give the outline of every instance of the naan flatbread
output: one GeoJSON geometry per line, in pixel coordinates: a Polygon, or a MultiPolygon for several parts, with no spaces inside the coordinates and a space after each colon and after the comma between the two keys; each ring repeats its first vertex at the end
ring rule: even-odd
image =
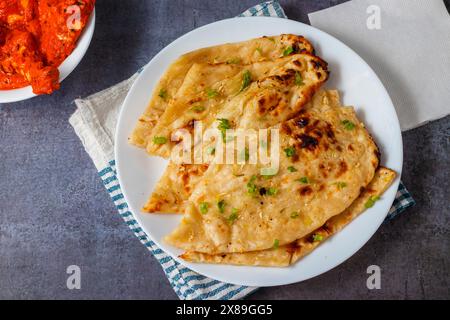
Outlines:
{"type": "Polygon", "coordinates": [[[154,89],[152,98],[147,108],[139,119],[129,139],[130,143],[142,148],[146,148],[151,138],[151,133],[159,118],[163,114],[172,98],[174,97],[182,84],[187,73],[194,63],[223,63],[244,65],[265,60],[272,60],[287,55],[304,52],[314,53],[314,48],[308,40],[301,36],[288,34],[277,36],[259,38],[241,42],[215,46],[196,50],[183,55],[170,65],[154,89]]]}
{"type": "Polygon", "coordinates": [[[183,213],[187,202],[194,188],[202,178],[204,173],[208,169],[208,164],[177,164],[170,162],[161,178],[158,182],[152,194],[142,210],[144,212],[152,213],[156,212],[163,213],[183,213]]]}
{"type": "MultiPolygon", "coordinates": [[[[168,158],[187,136],[171,141],[172,135],[183,129],[192,134],[196,120],[202,120],[203,129],[219,129],[221,135],[201,141],[202,150],[212,149],[235,140],[224,129],[268,129],[273,132],[280,132],[280,155],[279,171],[263,174],[263,164],[222,164],[212,157],[201,164],[192,164],[192,158],[183,164],[170,163],[154,192],[143,210],[149,212],[176,212],[185,213],[180,224],[165,240],[170,244],[186,250],[181,257],[189,261],[246,265],[287,266],[310,252],[326,239],[340,230],[358,215],[388,187],[396,175],[393,171],[379,167],[379,150],[351,107],[339,107],[339,97],[334,90],[314,95],[328,78],[327,63],[313,55],[313,46],[301,36],[283,35],[279,37],[254,39],[245,42],[202,49],[184,55],[171,65],[156,87],[151,101],[130,138],[131,143],[146,149],[149,154],[168,158]]],[[[270,149],[273,139],[267,146],[258,141],[259,147],[270,149]]]]}
{"type": "MultiPolygon", "coordinates": [[[[380,166],[373,179],[356,200],[343,212],[333,217],[329,220],[320,228],[291,244],[287,245],[260,251],[214,255],[190,251],[184,253],[180,257],[189,262],[224,264],[261,266],[284,267],[294,263],[311,252],[327,239],[341,230],[363,212],[372,204],[372,200],[382,195],[394,180],[396,175],[394,171],[380,166]]],[[[294,215],[293,219],[299,218],[294,215]]]]}
{"type": "Polygon", "coordinates": [[[185,214],[178,228],[165,238],[169,244],[186,250],[212,254],[255,251],[271,248],[275,241],[280,245],[285,245],[305,236],[320,227],[330,218],[342,212],[359,196],[361,188],[366,187],[372,179],[379,164],[379,151],[363,124],[359,121],[352,107],[324,108],[320,110],[305,110],[296,117],[277,126],[280,130],[280,148],[282,153],[279,172],[268,180],[260,175],[261,165],[243,165],[237,177],[234,165],[211,164],[191,195],[185,214]],[[298,212],[300,219],[290,219],[291,212],[298,212]],[[294,166],[295,172],[289,169],[294,166]]]}
{"type": "Polygon", "coordinates": [[[312,96],[328,78],[327,64],[322,59],[307,53],[303,53],[280,58],[274,61],[264,61],[241,67],[241,66],[197,64],[192,67],[173,101],[168,106],[166,110],[152,131],[152,141],[147,144],[147,152],[152,155],[156,155],[168,158],[172,149],[180,142],[171,140],[171,136],[181,129],[193,131],[194,121],[201,120],[204,129],[211,127],[217,118],[227,118],[234,128],[266,128],[279,122],[288,119],[294,115],[310,100],[312,96]],[[208,97],[208,90],[213,90],[218,94],[213,98],[208,97]],[[215,77],[218,81],[214,84],[205,85],[206,82],[214,82],[215,77]],[[163,138],[166,142],[160,143],[155,138],[163,138]],[[224,79],[224,74],[233,76],[224,79]],[[247,87],[242,86],[245,79],[247,87]]]}
{"type": "MultiPolygon", "coordinates": [[[[198,165],[196,164],[184,164],[180,165],[170,162],[159,182],[155,187],[149,199],[142,210],[149,213],[159,212],[160,213],[183,213],[189,198],[195,186],[201,179],[208,166],[207,164],[198,165]]],[[[335,90],[321,90],[313,96],[313,99],[303,108],[306,110],[316,110],[320,112],[329,108],[337,108],[341,107],[339,93],[335,90]]]]}

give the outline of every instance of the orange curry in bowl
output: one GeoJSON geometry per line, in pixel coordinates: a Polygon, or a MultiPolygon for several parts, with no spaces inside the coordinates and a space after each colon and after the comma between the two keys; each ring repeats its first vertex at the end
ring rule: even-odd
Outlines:
{"type": "Polygon", "coordinates": [[[87,22],[90,15],[94,8],[95,0],[0,0],[0,90],[7,90],[25,87],[31,84],[34,94],[49,94],[60,88],[58,66],[71,54],[75,47],[78,39],[87,22]]]}

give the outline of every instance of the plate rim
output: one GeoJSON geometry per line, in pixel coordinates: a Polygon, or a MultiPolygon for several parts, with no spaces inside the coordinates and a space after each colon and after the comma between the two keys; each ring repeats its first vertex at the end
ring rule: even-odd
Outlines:
{"type": "MultiPolygon", "coordinates": [[[[92,12],[85,27],[77,41],[77,45],[70,55],[64,60],[58,68],[60,72],[62,68],[66,67],[65,63],[66,64],[70,62],[70,60],[77,56],[78,57],[71,65],[67,66],[68,70],[66,74],[60,76],[59,82],[62,83],[76,68],[82,60],[87,52],[90,46],[93,36],[95,29],[96,13],[95,6],[92,12]],[[80,47],[79,44],[86,42],[84,46],[80,47]]],[[[42,95],[38,95],[32,92],[31,85],[25,86],[25,87],[7,90],[0,90],[0,104],[5,103],[11,103],[23,101],[42,95]],[[8,94],[13,94],[17,94],[12,97],[8,97],[8,94]]]]}
{"type": "MultiPolygon", "coordinates": [[[[395,117],[396,130],[398,133],[400,152],[399,156],[400,160],[399,168],[396,171],[396,177],[389,188],[394,188],[398,189],[403,168],[403,141],[397,113],[391,98],[388,92],[377,74],[363,58],[351,48],[340,40],[329,34],[319,29],[307,24],[297,21],[289,19],[273,17],[259,16],[261,17],[236,17],[220,20],[201,26],[186,33],[174,40],[154,55],[144,67],[130,88],[124,101],[121,106],[118,116],[117,124],[114,136],[114,154],[116,165],[117,176],[120,186],[124,185],[120,172],[121,162],[119,154],[119,145],[120,125],[124,117],[126,111],[124,106],[129,105],[129,100],[131,100],[134,92],[138,86],[139,80],[152,63],[156,59],[177,44],[178,42],[194,33],[216,24],[225,24],[232,21],[252,20],[258,20],[265,19],[287,21],[299,24],[304,28],[320,33],[333,39],[352,53],[366,68],[372,72],[379,85],[383,90],[395,117]]],[[[333,263],[333,266],[326,270],[300,280],[274,281],[264,284],[253,282],[236,282],[221,276],[206,274],[195,267],[200,264],[187,262],[175,255],[163,249],[159,241],[152,236],[146,229],[143,220],[132,208],[127,194],[127,190],[121,188],[123,194],[126,201],[130,207],[130,211],[135,219],[143,229],[149,238],[168,255],[183,266],[204,276],[220,281],[236,285],[267,287],[292,284],[302,282],[313,278],[330,271],[343,263],[358,252],[376,233],[389,212],[389,208],[376,225],[374,232],[367,236],[362,237],[357,249],[352,253],[342,256],[337,263],[333,263]]],[[[391,207],[395,197],[395,192],[391,202],[389,201],[391,207]]],[[[246,266],[252,268],[267,268],[256,266],[246,266]]],[[[266,267],[272,269],[278,269],[271,267],[266,267]]],[[[285,267],[280,269],[287,269],[285,267]]]]}

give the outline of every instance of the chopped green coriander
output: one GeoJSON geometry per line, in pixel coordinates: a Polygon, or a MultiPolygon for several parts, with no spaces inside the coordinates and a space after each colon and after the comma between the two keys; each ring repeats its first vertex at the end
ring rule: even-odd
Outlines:
{"type": "Polygon", "coordinates": [[[237,214],[238,213],[238,209],[236,208],[232,208],[232,214],[237,214]]]}
{"type": "Polygon", "coordinates": [[[208,97],[209,98],[211,99],[217,97],[219,94],[219,92],[213,89],[208,89],[207,88],[206,93],[208,97]]]}
{"type": "Polygon", "coordinates": [[[201,202],[199,206],[200,211],[202,214],[206,214],[208,212],[209,204],[210,203],[205,202],[201,202]]]}
{"type": "Polygon", "coordinates": [[[312,238],[314,242],[321,241],[323,240],[323,236],[319,234],[313,234],[312,238]]]}
{"type": "Polygon", "coordinates": [[[268,195],[272,196],[277,194],[278,193],[278,189],[274,188],[275,187],[270,187],[267,191],[267,195],[268,195]]]}
{"type": "Polygon", "coordinates": [[[228,220],[231,224],[232,223],[238,218],[238,215],[237,210],[233,212],[232,212],[230,216],[229,215],[228,220]]]}
{"type": "Polygon", "coordinates": [[[286,169],[290,172],[297,172],[297,169],[295,167],[291,166],[290,166],[286,169]]]}
{"type": "Polygon", "coordinates": [[[274,249],[278,249],[279,245],[279,241],[280,240],[276,239],[274,241],[273,247],[274,249]]]}
{"type": "Polygon", "coordinates": [[[250,195],[255,195],[257,191],[257,187],[254,182],[255,182],[256,178],[257,178],[256,175],[253,175],[250,179],[248,183],[247,184],[247,190],[250,195]]]}
{"type": "Polygon", "coordinates": [[[296,71],[295,74],[295,85],[299,86],[303,85],[303,79],[300,72],[296,71]]]}
{"type": "Polygon", "coordinates": [[[264,149],[267,149],[267,141],[266,141],[262,139],[260,141],[260,147],[264,149]]]}
{"type": "Polygon", "coordinates": [[[167,143],[167,138],[162,136],[156,136],[154,137],[153,138],[153,143],[156,144],[162,145],[163,144],[167,143]]]}
{"type": "Polygon", "coordinates": [[[225,209],[225,202],[222,198],[222,200],[218,201],[217,205],[220,212],[220,213],[224,213],[225,209]]]}
{"type": "Polygon", "coordinates": [[[218,119],[216,119],[220,122],[218,128],[218,129],[223,130],[224,128],[224,130],[232,128],[231,127],[231,125],[228,119],[222,118],[218,119]]]}
{"type": "Polygon", "coordinates": [[[370,208],[374,206],[375,202],[381,198],[378,196],[372,196],[366,201],[365,206],[366,208],[370,208]]]}
{"type": "Polygon", "coordinates": [[[290,216],[290,217],[294,219],[299,217],[299,213],[297,212],[292,212],[290,216]]]}
{"type": "Polygon", "coordinates": [[[215,147],[208,147],[206,151],[207,151],[207,154],[211,155],[215,154],[215,149],[216,151],[215,147]]]}
{"type": "Polygon", "coordinates": [[[306,177],[302,177],[296,180],[304,184],[308,184],[309,183],[309,179],[306,177]]]}
{"type": "Polygon", "coordinates": [[[289,148],[285,148],[284,151],[287,157],[291,157],[295,155],[295,148],[291,147],[287,147],[289,148]]]}
{"type": "Polygon", "coordinates": [[[342,189],[346,187],[347,185],[347,183],[345,182],[336,182],[336,184],[338,189],[342,189]]]}
{"type": "Polygon", "coordinates": [[[239,156],[240,160],[250,161],[249,160],[250,156],[249,154],[249,150],[250,149],[246,148],[242,150],[241,149],[240,158],[239,156]]]}
{"type": "Polygon", "coordinates": [[[354,123],[349,120],[346,119],[341,122],[345,129],[348,130],[352,130],[357,126],[354,123]]]}
{"type": "Polygon", "coordinates": [[[228,119],[222,118],[221,119],[217,119],[219,122],[219,124],[217,128],[221,131],[222,139],[225,142],[227,142],[226,131],[227,129],[231,129],[231,125],[228,119]]]}
{"type": "Polygon", "coordinates": [[[292,46],[289,46],[285,48],[283,52],[283,56],[287,56],[294,52],[294,50],[292,46]]]}
{"type": "Polygon", "coordinates": [[[240,60],[242,59],[236,57],[232,58],[226,61],[227,64],[238,64],[242,61],[240,60]]]}
{"type": "Polygon", "coordinates": [[[158,96],[164,100],[166,100],[168,98],[168,94],[166,89],[161,89],[158,94],[158,96]]]}
{"type": "Polygon", "coordinates": [[[194,106],[190,109],[193,111],[197,112],[201,112],[205,111],[206,108],[204,106],[198,105],[196,106],[194,106]]]}
{"type": "Polygon", "coordinates": [[[251,74],[249,70],[245,70],[242,76],[242,83],[240,88],[239,93],[243,91],[250,85],[251,81],[251,74]]]}

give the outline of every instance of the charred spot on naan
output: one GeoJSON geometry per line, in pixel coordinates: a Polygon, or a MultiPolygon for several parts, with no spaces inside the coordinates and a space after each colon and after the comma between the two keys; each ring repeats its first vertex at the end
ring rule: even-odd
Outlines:
{"type": "Polygon", "coordinates": [[[177,165],[173,163],[170,163],[167,169],[150,198],[143,208],[142,212],[153,213],[157,212],[162,213],[183,213],[184,203],[188,198],[195,186],[208,168],[207,164],[196,165],[192,164],[185,164],[177,165]]]}
{"type": "Polygon", "coordinates": [[[258,114],[260,115],[264,115],[268,113],[271,113],[277,116],[280,110],[280,109],[284,109],[284,108],[287,104],[286,98],[281,95],[280,92],[272,92],[270,93],[262,96],[258,101],[258,114]]]}
{"type": "Polygon", "coordinates": [[[339,178],[341,176],[348,170],[348,166],[346,162],[343,160],[342,159],[339,163],[337,171],[335,174],[335,178],[339,178]]]}
{"type": "Polygon", "coordinates": [[[312,194],[313,192],[313,190],[311,186],[303,186],[305,187],[300,187],[298,190],[298,191],[301,197],[302,196],[308,196],[312,194]]]}
{"type": "Polygon", "coordinates": [[[162,210],[163,206],[170,203],[171,202],[162,195],[153,195],[155,196],[155,200],[150,204],[145,205],[142,210],[145,212],[150,212],[148,213],[154,212],[158,212],[162,210]]]}
{"type": "Polygon", "coordinates": [[[287,34],[283,34],[280,39],[280,43],[286,47],[287,47],[291,46],[293,50],[293,53],[309,53],[314,54],[315,52],[314,48],[310,42],[304,37],[300,35],[287,34]]]}
{"type": "Polygon", "coordinates": [[[184,129],[186,130],[192,134],[195,126],[195,119],[191,119],[187,121],[187,123],[180,129],[184,129]]]}
{"type": "Polygon", "coordinates": [[[281,112],[287,108],[291,108],[294,110],[300,110],[311,98],[317,91],[325,81],[327,81],[329,76],[328,65],[325,61],[309,53],[305,53],[303,57],[306,61],[307,70],[313,68],[315,72],[309,72],[303,69],[304,65],[300,59],[293,60],[294,66],[285,70],[282,74],[274,75],[257,81],[258,87],[275,87],[284,88],[295,87],[298,77],[303,81],[303,75],[307,76],[308,85],[298,84],[299,88],[295,90],[300,97],[295,106],[290,106],[288,99],[289,95],[281,90],[264,95],[259,98],[257,111],[260,116],[268,114],[277,117],[281,112]]]}
{"type": "Polygon", "coordinates": [[[183,164],[179,166],[178,176],[179,175],[181,182],[182,180],[182,185],[183,189],[186,194],[190,194],[195,184],[192,183],[192,179],[196,178],[203,176],[204,172],[208,169],[208,164],[195,165],[189,164],[183,164]]]}
{"type": "MultiPolygon", "coordinates": [[[[293,142],[291,146],[296,149],[296,154],[299,154],[303,152],[311,152],[315,154],[328,150],[332,146],[336,144],[336,140],[332,125],[325,121],[317,119],[311,119],[312,115],[308,113],[302,113],[302,115],[282,124],[281,127],[281,133],[285,134],[291,137],[293,142]]],[[[293,157],[294,161],[299,159],[293,157]]]]}

